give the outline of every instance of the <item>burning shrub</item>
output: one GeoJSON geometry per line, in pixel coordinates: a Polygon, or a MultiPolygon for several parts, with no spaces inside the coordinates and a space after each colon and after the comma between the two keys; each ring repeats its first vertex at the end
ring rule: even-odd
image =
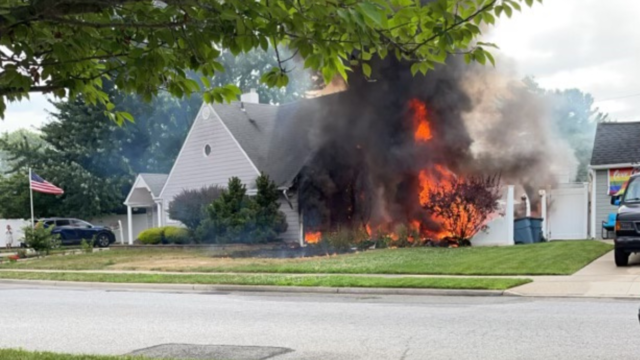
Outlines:
{"type": "Polygon", "coordinates": [[[219,198],[222,190],[219,186],[209,186],[196,190],[184,190],[176,196],[171,203],[168,211],[171,218],[179,221],[193,231],[195,231],[201,223],[207,216],[205,208],[219,198]]]}
{"type": "Polygon", "coordinates": [[[424,194],[423,208],[433,214],[442,224],[449,237],[453,238],[456,242],[468,244],[469,240],[486,226],[486,222],[491,214],[498,210],[498,201],[501,197],[500,180],[499,176],[476,176],[464,179],[457,177],[451,180],[447,187],[432,187],[427,189],[424,194]]]}

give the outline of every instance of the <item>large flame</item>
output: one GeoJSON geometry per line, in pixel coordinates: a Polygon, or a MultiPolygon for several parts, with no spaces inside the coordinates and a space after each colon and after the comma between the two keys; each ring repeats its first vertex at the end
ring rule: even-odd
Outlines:
{"type": "MultiPolygon", "coordinates": [[[[429,214],[430,221],[429,226],[416,219],[409,219],[408,223],[404,224],[407,233],[406,240],[411,243],[428,239],[439,240],[456,238],[463,226],[478,215],[473,209],[460,203],[454,203],[443,206],[451,206],[451,210],[456,214],[457,219],[443,218],[434,214],[429,214]]],[[[421,206],[428,204],[433,194],[446,194],[456,190],[456,185],[466,180],[454,173],[443,164],[436,164],[420,170],[417,174],[419,186],[416,190],[417,200],[421,206]]],[[[433,133],[429,120],[427,104],[417,99],[413,99],[408,102],[408,106],[411,112],[411,122],[413,127],[414,141],[428,147],[431,142],[437,134],[433,133]]],[[[400,236],[397,229],[400,224],[388,223],[373,224],[368,222],[364,227],[367,234],[371,237],[384,234],[394,242],[399,240],[400,236]]],[[[306,243],[314,244],[319,242],[322,236],[322,232],[310,232],[305,234],[306,243]]],[[[359,196],[364,197],[364,193],[359,196]]]]}
{"type": "Polygon", "coordinates": [[[428,114],[426,104],[417,99],[412,99],[409,103],[409,107],[414,113],[413,117],[413,122],[415,129],[414,136],[416,141],[425,142],[431,140],[433,136],[432,133],[430,123],[428,119],[428,114]]]}

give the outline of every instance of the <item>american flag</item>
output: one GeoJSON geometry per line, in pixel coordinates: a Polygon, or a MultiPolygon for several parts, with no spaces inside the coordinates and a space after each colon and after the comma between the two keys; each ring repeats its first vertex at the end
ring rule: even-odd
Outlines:
{"type": "Polygon", "coordinates": [[[51,194],[59,195],[65,193],[62,189],[48,182],[36,174],[32,172],[30,182],[30,186],[33,191],[44,193],[51,194]]]}

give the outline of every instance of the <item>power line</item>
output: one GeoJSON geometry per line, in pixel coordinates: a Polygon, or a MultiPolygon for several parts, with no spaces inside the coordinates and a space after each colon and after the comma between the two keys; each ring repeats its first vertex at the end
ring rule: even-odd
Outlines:
{"type": "Polygon", "coordinates": [[[597,100],[595,101],[596,103],[622,99],[630,98],[640,96],[640,93],[635,93],[637,94],[626,95],[617,97],[607,98],[606,98],[602,100],[597,100]]]}

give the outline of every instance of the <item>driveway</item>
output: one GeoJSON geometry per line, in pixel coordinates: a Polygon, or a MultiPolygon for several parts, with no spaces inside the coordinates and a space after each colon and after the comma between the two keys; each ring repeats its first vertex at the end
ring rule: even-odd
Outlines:
{"type": "Polygon", "coordinates": [[[601,297],[624,298],[640,298],[640,255],[632,255],[629,267],[616,267],[614,260],[614,254],[612,250],[596,260],[571,276],[546,276],[534,277],[534,282],[513,289],[507,292],[519,295],[532,296],[601,297]]]}

